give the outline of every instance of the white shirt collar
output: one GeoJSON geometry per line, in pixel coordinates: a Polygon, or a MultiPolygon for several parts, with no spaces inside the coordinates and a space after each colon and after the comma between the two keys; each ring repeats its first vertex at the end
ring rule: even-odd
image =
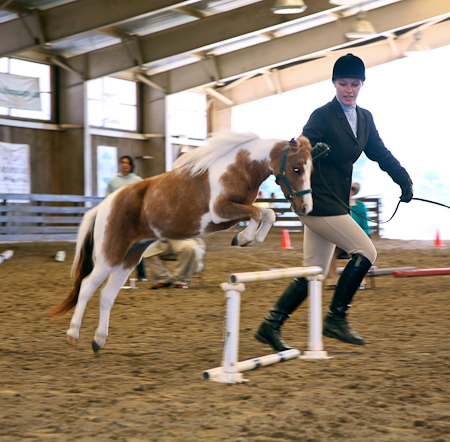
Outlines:
{"type": "Polygon", "coordinates": [[[339,103],[344,111],[345,112],[352,112],[356,110],[356,102],[355,102],[351,105],[350,106],[346,105],[339,101],[340,100],[336,97],[339,103]]]}

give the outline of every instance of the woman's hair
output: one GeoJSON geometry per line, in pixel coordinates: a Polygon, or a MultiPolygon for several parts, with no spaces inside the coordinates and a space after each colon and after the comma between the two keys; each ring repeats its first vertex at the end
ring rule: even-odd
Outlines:
{"type": "Polygon", "coordinates": [[[135,166],[134,161],[132,157],[128,155],[124,155],[119,158],[119,164],[124,159],[128,159],[132,167],[131,169],[131,173],[135,172],[134,171],[135,166]]]}

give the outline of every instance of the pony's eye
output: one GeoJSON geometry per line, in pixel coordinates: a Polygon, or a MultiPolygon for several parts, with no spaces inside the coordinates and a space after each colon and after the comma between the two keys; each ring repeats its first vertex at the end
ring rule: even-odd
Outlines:
{"type": "Polygon", "coordinates": [[[300,169],[298,168],[293,168],[293,171],[297,174],[301,173],[300,172],[300,169]]]}

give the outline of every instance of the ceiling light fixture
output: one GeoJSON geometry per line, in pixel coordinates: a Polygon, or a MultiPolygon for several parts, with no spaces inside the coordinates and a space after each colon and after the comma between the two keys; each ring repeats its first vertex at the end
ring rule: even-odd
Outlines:
{"type": "Polygon", "coordinates": [[[429,46],[424,42],[422,40],[422,34],[421,32],[417,32],[413,35],[414,41],[404,53],[405,56],[413,56],[424,52],[430,50],[429,46]]]}
{"type": "Polygon", "coordinates": [[[274,6],[272,8],[273,13],[278,14],[298,14],[304,12],[307,7],[303,1],[304,0],[275,0],[274,6]]]}
{"type": "Polygon", "coordinates": [[[348,39],[354,39],[367,37],[376,34],[375,28],[370,21],[366,20],[366,14],[361,11],[356,14],[356,20],[350,29],[345,35],[348,39]]]}

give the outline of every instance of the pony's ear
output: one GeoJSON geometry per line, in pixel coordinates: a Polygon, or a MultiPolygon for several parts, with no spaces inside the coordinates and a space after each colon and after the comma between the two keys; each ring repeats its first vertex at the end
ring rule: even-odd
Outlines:
{"type": "Polygon", "coordinates": [[[297,140],[298,147],[309,148],[310,151],[312,148],[309,139],[302,134],[297,138],[296,142],[297,140]]]}

